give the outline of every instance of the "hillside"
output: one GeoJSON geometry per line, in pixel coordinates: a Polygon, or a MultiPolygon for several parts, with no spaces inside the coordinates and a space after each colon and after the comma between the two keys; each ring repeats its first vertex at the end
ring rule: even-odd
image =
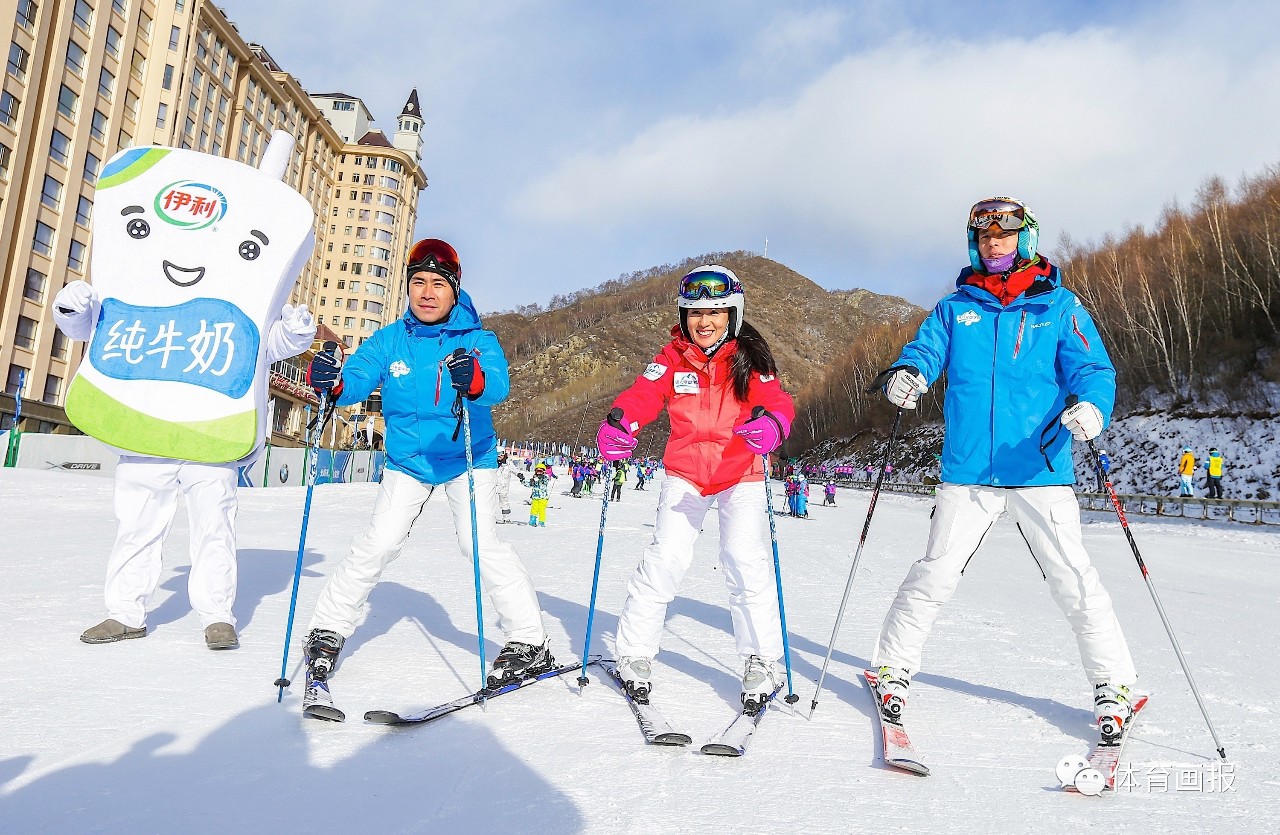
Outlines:
{"type": "MultiPolygon", "coordinates": [[[[486,326],[498,334],[511,365],[512,395],[493,412],[500,436],[514,439],[533,438],[587,446],[612,399],[636,377],[666,340],[677,318],[674,296],[679,276],[699,263],[718,262],[734,270],[744,283],[747,300],[746,317],[769,341],[778,362],[783,385],[793,393],[819,380],[863,328],[916,316],[920,309],[900,298],[880,295],[865,290],[829,291],[776,261],[741,252],[707,254],[604,284],[548,311],[503,313],[484,317],[486,326]]],[[[660,452],[667,429],[664,418],[641,435],[641,452],[660,452]]]]}

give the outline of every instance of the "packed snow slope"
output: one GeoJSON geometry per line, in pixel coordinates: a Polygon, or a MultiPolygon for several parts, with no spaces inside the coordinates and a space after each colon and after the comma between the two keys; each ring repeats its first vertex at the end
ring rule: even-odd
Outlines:
{"type": "MultiPolygon", "coordinates": [[[[716,549],[716,518],[710,514],[681,594],[672,605],[656,674],[655,703],[696,741],[693,749],[647,748],[623,699],[596,671],[582,693],[567,675],[423,727],[402,729],[365,725],[364,710],[427,707],[473,690],[479,678],[470,565],[460,557],[443,504],[432,503],[372,597],[368,619],[348,643],[332,686],[346,724],[302,719],[298,685],[277,705],[276,690],[304,490],[242,490],[239,520],[241,650],[208,652],[187,598],[187,522],[181,509],[165,549],[167,564],[144,639],[97,647],[79,643],[79,632],[102,619],[101,583],[114,528],[109,481],[70,474],[2,470],[0,492],[7,536],[0,586],[5,682],[0,707],[0,830],[16,833],[251,832],[920,832],[1274,832],[1280,830],[1280,677],[1274,649],[1280,617],[1280,533],[1248,527],[1134,519],[1134,531],[1235,769],[1232,785],[1175,791],[1179,771],[1211,778],[1212,743],[1117,523],[1091,514],[1084,536],[1118,608],[1146,687],[1155,694],[1126,752],[1139,785],[1113,796],[1090,798],[1058,791],[1053,768],[1064,754],[1085,752],[1092,737],[1089,693],[1070,633],[1014,527],[1003,521],[991,532],[934,632],[908,706],[911,733],[933,776],[921,778],[888,770],[879,762],[869,699],[859,679],[896,586],[925,545],[930,504],[925,498],[882,495],[819,706],[811,721],[783,706],[771,708],[744,759],[703,756],[695,748],[726,725],[737,710],[738,674],[716,549]],[[1166,792],[1150,784],[1160,772],[1169,775],[1166,792]]],[[[866,509],[867,493],[842,490],[837,509],[811,505],[812,520],[777,520],[799,709],[808,707],[866,509]]],[[[501,528],[525,558],[537,584],[555,652],[564,660],[581,653],[600,506],[554,490],[547,529],[501,528]]],[[[297,680],[301,636],[321,586],[371,513],[376,485],[324,485],[316,489],[289,667],[297,680]]],[[[610,510],[593,651],[607,651],[631,572],[652,529],[657,491],[635,492],[630,486],[610,510]]],[[[498,649],[496,623],[487,623],[490,659],[498,649]]]]}

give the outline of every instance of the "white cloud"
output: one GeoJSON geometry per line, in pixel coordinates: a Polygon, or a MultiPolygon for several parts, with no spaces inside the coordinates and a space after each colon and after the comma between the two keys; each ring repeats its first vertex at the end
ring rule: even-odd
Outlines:
{"type": "MultiPolygon", "coordinates": [[[[868,266],[892,263],[901,253],[936,262],[946,272],[963,263],[962,217],[971,201],[1004,192],[1024,198],[1038,211],[1049,247],[1063,230],[1080,240],[1154,219],[1169,198],[1188,197],[1202,178],[1218,172],[1231,181],[1280,157],[1280,111],[1273,107],[1280,56],[1259,33],[1274,30],[1276,13],[1242,5],[1199,10],[1189,7],[1160,25],[1140,21],[1125,30],[1093,29],[1021,39],[995,36],[985,42],[938,39],[910,34],[839,60],[793,95],[721,115],[685,114],[664,119],[611,151],[573,154],[517,192],[507,206],[515,222],[610,235],[626,229],[674,229],[712,239],[741,238],[740,230],[778,230],[798,241],[833,243],[868,266]]],[[[796,39],[812,38],[823,19],[819,14],[796,24],[796,39]]]]}

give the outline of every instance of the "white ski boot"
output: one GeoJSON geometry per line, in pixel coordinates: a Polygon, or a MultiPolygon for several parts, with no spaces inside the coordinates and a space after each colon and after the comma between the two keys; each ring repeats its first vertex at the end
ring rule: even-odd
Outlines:
{"type": "Polygon", "coordinates": [[[627,692],[633,700],[642,704],[647,704],[652,687],[651,675],[652,671],[652,660],[646,657],[634,656],[622,656],[618,661],[615,668],[620,679],[627,692]]]}
{"type": "Polygon", "coordinates": [[[878,683],[876,687],[876,694],[882,715],[889,722],[897,723],[901,721],[910,687],[910,676],[909,671],[882,665],[877,671],[878,683]]]}
{"type": "Polygon", "coordinates": [[[1130,688],[1124,685],[1113,685],[1105,682],[1095,685],[1094,706],[1095,717],[1103,742],[1110,742],[1120,738],[1124,725],[1132,714],[1132,706],[1130,698],[1130,688]]]}
{"type": "Polygon", "coordinates": [[[741,699],[744,712],[755,713],[762,709],[779,686],[774,663],[770,661],[766,661],[755,655],[751,655],[746,660],[743,673],[741,699]]]}

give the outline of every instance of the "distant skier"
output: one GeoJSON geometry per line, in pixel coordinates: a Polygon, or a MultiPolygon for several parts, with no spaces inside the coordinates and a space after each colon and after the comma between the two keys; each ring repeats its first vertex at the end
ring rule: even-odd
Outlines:
{"type": "Polygon", "coordinates": [[[531,492],[530,496],[531,504],[529,523],[530,527],[546,527],[546,513],[549,501],[550,491],[547,465],[540,463],[534,468],[534,473],[528,482],[531,492]]]}
{"type": "Polygon", "coordinates": [[[824,497],[823,506],[836,506],[836,485],[833,480],[828,480],[824,485],[824,497]]]}
{"type": "Polygon", "coordinates": [[[611,474],[611,488],[610,501],[620,501],[622,497],[622,489],[627,476],[626,464],[622,461],[615,461],[613,467],[611,474]]]}
{"type": "MultiPolygon", "coordinates": [[[[507,642],[491,666],[489,683],[510,682],[553,666],[534,585],[515,549],[498,538],[497,459],[491,408],[505,399],[509,391],[509,368],[495,334],[484,329],[468,294],[460,289],[461,270],[456,251],[446,242],[427,238],[410,247],[407,269],[408,307],[401,319],[376,331],[344,363],[331,350],[315,355],[307,379],[314,389],[332,391],[339,406],[362,402],[381,386],[386,432],[387,465],[368,527],[358,535],[320,593],[308,630],[306,653],[311,678],[324,683],[333,670],[343,644],[361,622],[366,602],[386,566],[399,556],[413,526],[438,488],[445,496],[462,556],[472,564],[471,503],[463,436],[456,431],[463,416],[455,410],[455,394],[467,397],[470,418],[480,574],[507,642]]],[[[317,697],[309,687],[306,701],[317,697]]]]}
{"type": "Polygon", "coordinates": [[[1007,197],[976,203],[967,219],[970,265],[960,273],[956,291],[939,302],[893,366],[883,374],[886,397],[899,408],[913,409],[932,381],[947,373],[942,471],[925,556],[911,567],[887,614],[873,658],[881,681],[878,695],[887,717],[904,708],[911,676],[920,669],[923,646],[936,617],[955,590],[965,566],[996,519],[1006,510],[1013,516],[1076,635],[1083,666],[1094,691],[1095,711],[1101,726],[1115,734],[1131,714],[1129,695],[1137,674],[1112,604],[1082,544],[1070,441],[1095,439],[1107,425],[1115,394],[1115,373],[1092,319],[1075,295],[1061,286],[1057,268],[1037,254],[1038,224],[1027,206],[1007,197]]]}
{"type": "Polygon", "coordinates": [[[770,548],[762,456],[776,451],[788,433],[795,414],[792,400],[778,382],[776,365],[766,340],[744,318],[743,288],[733,272],[715,264],[696,268],[681,279],[678,295],[679,326],[672,328],[672,338],[637,379],[612,405],[624,413],[620,423],[604,422],[598,431],[597,444],[606,460],[629,458],[637,443],[635,434],[666,406],[672,428],[664,456],[667,477],[661,486],[653,542],[646,547],[630,584],[616,632],[617,671],[631,694],[646,700],[652,686],[652,661],[658,652],[667,608],[693,558],[693,549],[707,511],[718,506],[722,573],[731,593],[729,606],[738,652],[744,666],[741,698],[745,707],[759,708],[779,685],[774,666],[783,651],[770,548]]]}
{"type": "Polygon", "coordinates": [[[1221,481],[1224,473],[1224,460],[1217,448],[1211,448],[1208,457],[1204,462],[1204,468],[1206,472],[1206,489],[1208,498],[1220,499],[1224,497],[1221,481]]]}
{"type": "Polygon", "coordinates": [[[637,482],[635,489],[642,492],[645,488],[646,474],[646,468],[641,464],[636,466],[637,482]]]}
{"type": "Polygon", "coordinates": [[[499,505],[504,522],[509,521],[506,517],[511,514],[509,499],[509,493],[511,477],[515,471],[515,467],[507,451],[503,450],[498,453],[497,464],[496,486],[499,505]]]}
{"type": "Polygon", "coordinates": [[[1178,470],[1180,485],[1180,497],[1190,497],[1194,496],[1193,487],[1193,479],[1196,469],[1197,460],[1193,449],[1188,446],[1183,448],[1179,461],[1178,470]]]}
{"type": "Polygon", "coordinates": [[[1097,483],[1097,493],[1105,493],[1105,485],[1107,481],[1111,464],[1111,460],[1107,451],[1104,449],[1099,451],[1098,458],[1095,468],[1095,472],[1097,483]]]}
{"type": "Polygon", "coordinates": [[[803,472],[797,474],[796,493],[796,515],[801,518],[808,518],[807,502],[809,491],[809,483],[803,472]]]}

